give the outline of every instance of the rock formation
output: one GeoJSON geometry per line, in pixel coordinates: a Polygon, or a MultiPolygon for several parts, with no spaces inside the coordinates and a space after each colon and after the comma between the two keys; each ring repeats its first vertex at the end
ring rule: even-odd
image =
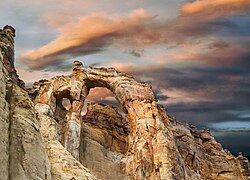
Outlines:
{"type": "Polygon", "coordinates": [[[0,178],[1,180],[38,179],[51,179],[50,166],[40,131],[40,123],[38,119],[38,114],[31,99],[29,98],[28,93],[24,88],[24,83],[19,79],[14,66],[14,43],[13,39],[15,34],[14,28],[5,25],[5,29],[0,31],[0,107],[0,130],[1,134],[0,139],[0,153],[1,151],[0,159],[1,163],[0,164],[1,173],[0,178]]]}
{"type": "Polygon", "coordinates": [[[167,114],[165,110],[158,104],[150,86],[137,81],[133,78],[112,68],[84,68],[80,61],[75,61],[72,66],[72,73],[68,76],[58,76],[48,80],[42,80],[34,83],[32,88],[24,89],[24,83],[19,79],[14,67],[14,43],[15,29],[7,25],[0,33],[1,62],[0,67],[0,89],[1,93],[0,100],[0,126],[1,130],[0,143],[0,151],[4,153],[0,157],[1,180],[52,179],[58,180],[109,179],[132,179],[193,180],[209,179],[214,180],[245,180],[250,178],[249,161],[241,155],[236,158],[222,147],[211,135],[209,131],[205,129],[201,132],[191,125],[181,123],[167,114]],[[90,89],[96,87],[104,87],[111,90],[124,110],[124,116],[114,107],[102,104],[93,103],[88,105],[86,114],[82,116],[81,112],[90,89]],[[67,108],[64,102],[69,102],[67,108]]]}

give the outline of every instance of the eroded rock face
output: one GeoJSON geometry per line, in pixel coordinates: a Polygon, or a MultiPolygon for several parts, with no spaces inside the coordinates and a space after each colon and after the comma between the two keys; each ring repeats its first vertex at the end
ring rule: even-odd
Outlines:
{"type": "Polygon", "coordinates": [[[24,88],[24,84],[19,79],[14,68],[14,40],[13,40],[15,33],[12,27],[8,26],[5,26],[3,31],[0,31],[0,105],[0,149],[1,153],[0,158],[0,168],[1,172],[0,179],[5,180],[12,179],[10,180],[41,179],[47,180],[51,179],[50,167],[41,134],[40,133],[40,126],[34,106],[33,102],[29,97],[27,92],[24,88]]]}
{"type": "Polygon", "coordinates": [[[5,73],[5,69],[3,65],[3,55],[4,54],[0,53],[0,99],[0,130],[1,134],[0,139],[0,151],[1,153],[0,158],[1,164],[0,162],[1,175],[3,180],[7,180],[8,179],[9,163],[9,125],[10,127],[9,116],[10,116],[9,109],[10,104],[6,101],[7,87],[7,78],[5,73]]]}
{"type": "Polygon", "coordinates": [[[97,178],[89,172],[91,171],[85,167],[70,154],[66,149],[60,142],[58,130],[58,124],[56,120],[40,112],[38,116],[41,122],[41,133],[44,138],[45,145],[47,150],[48,157],[51,165],[51,175],[53,180],[60,180],[65,179],[65,180],[69,179],[69,180],[73,179],[78,180],[96,180],[97,178]]]}
{"type": "Polygon", "coordinates": [[[50,167],[42,138],[40,131],[40,126],[34,106],[26,91],[15,84],[8,88],[11,89],[10,100],[10,115],[9,119],[10,123],[9,134],[9,178],[12,179],[51,179],[50,171],[50,167]]]}
{"type": "MultiPolygon", "coordinates": [[[[101,129],[105,134],[106,135],[102,135],[103,139],[103,141],[99,141],[100,139],[99,138],[95,139],[99,143],[106,148],[112,150],[110,151],[115,151],[124,154],[127,152],[129,143],[128,139],[128,135],[130,132],[130,127],[128,123],[122,115],[118,112],[117,108],[108,105],[92,103],[88,105],[87,112],[82,118],[82,122],[83,132],[85,128],[85,130],[89,130],[90,128],[97,129],[101,129]],[[84,127],[87,126],[89,127],[84,127]]],[[[81,136],[85,136],[94,137],[95,133],[93,131],[92,135],[88,133],[81,133],[81,136]]]]}
{"type": "Polygon", "coordinates": [[[129,138],[128,140],[129,127],[125,120],[120,113],[118,113],[117,109],[113,107],[100,104],[89,104],[88,107],[87,113],[83,116],[81,136],[80,155],[80,162],[85,166],[92,170],[92,171],[98,178],[103,179],[125,179],[126,177],[120,166],[121,166],[121,159],[124,158],[127,151],[129,147],[129,138]]]}
{"type": "MultiPolygon", "coordinates": [[[[175,119],[167,115],[163,109],[159,107],[159,110],[166,121],[167,118],[169,122],[164,122],[170,127],[174,134],[176,145],[183,161],[185,165],[185,179],[190,179],[225,180],[238,179],[236,180],[246,179],[249,175],[243,173],[244,171],[240,161],[235,158],[231,153],[226,150],[222,148],[221,144],[215,141],[214,137],[210,134],[209,130],[205,129],[199,132],[196,127],[192,125],[179,122],[175,119]]],[[[242,157],[242,159],[247,159],[242,157]]]]}
{"type": "Polygon", "coordinates": [[[18,84],[20,87],[24,87],[25,85],[23,81],[19,79],[19,77],[14,66],[14,45],[15,29],[12,27],[8,25],[6,25],[3,29],[2,31],[0,28],[0,46],[2,57],[2,62],[4,67],[6,71],[6,75],[14,82],[18,84]]]}

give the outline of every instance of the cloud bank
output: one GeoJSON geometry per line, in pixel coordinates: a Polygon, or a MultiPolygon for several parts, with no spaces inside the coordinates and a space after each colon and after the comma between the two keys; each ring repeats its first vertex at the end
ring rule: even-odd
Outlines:
{"type": "Polygon", "coordinates": [[[103,13],[91,15],[86,17],[82,17],[77,23],[72,23],[70,22],[62,28],[60,29],[60,33],[56,39],[42,47],[36,50],[32,50],[24,54],[21,58],[21,62],[27,64],[30,68],[35,69],[39,69],[54,64],[59,63],[64,60],[73,57],[90,54],[97,53],[103,50],[107,46],[112,44],[116,40],[121,40],[128,37],[132,35],[136,35],[141,29],[154,19],[154,16],[148,15],[143,9],[139,9],[134,11],[126,17],[121,17],[112,19],[108,15],[103,13]]]}
{"type": "MultiPolygon", "coordinates": [[[[60,17],[53,21],[49,21],[48,24],[59,31],[57,38],[40,48],[26,52],[22,56],[20,61],[32,69],[43,69],[49,66],[57,65],[62,63],[68,59],[86,55],[98,53],[104,51],[112,45],[120,47],[132,49],[129,52],[132,56],[141,57],[141,54],[135,49],[143,49],[162,44],[166,46],[170,44],[177,46],[185,44],[202,44],[202,39],[208,41],[215,41],[211,37],[221,36],[218,34],[224,31],[225,35],[232,33],[237,33],[239,26],[229,19],[234,15],[245,13],[250,9],[250,3],[248,0],[204,0],[200,1],[195,1],[191,3],[184,4],[181,8],[180,14],[176,19],[165,22],[158,20],[156,15],[152,15],[141,8],[134,11],[126,16],[114,17],[107,13],[97,13],[79,18],[78,22],[72,22],[70,18],[60,17]]],[[[226,57],[227,61],[232,61],[243,55],[248,55],[247,48],[249,44],[242,46],[233,45],[226,42],[216,40],[209,48],[213,48],[209,52],[215,51],[210,57],[204,57],[204,53],[198,52],[193,59],[213,63],[223,61],[219,54],[227,55],[234,51],[233,57],[226,57]],[[222,53],[217,52],[216,48],[225,51],[222,53]],[[215,59],[209,60],[206,59],[215,59]]]]}

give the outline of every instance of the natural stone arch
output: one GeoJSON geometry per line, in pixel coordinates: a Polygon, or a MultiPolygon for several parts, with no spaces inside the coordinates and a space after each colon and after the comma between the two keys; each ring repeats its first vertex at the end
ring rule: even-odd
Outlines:
{"type": "Polygon", "coordinates": [[[168,153],[169,149],[163,144],[157,143],[157,139],[172,138],[172,134],[167,134],[162,130],[164,126],[159,116],[156,100],[152,91],[151,86],[139,82],[125,74],[117,71],[113,68],[83,68],[82,62],[76,61],[73,64],[73,71],[71,75],[67,76],[62,76],[54,78],[44,86],[40,86],[38,89],[40,95],[37,96],[36,103],[37,110],[43,113],[55,113],[56,102],[58,101],[67,94],[67,95],[71,102],[71,108],[67,113],[66,117],[64,120],[66,123],[64,133],[62,137],[62,143],[67,150],[77,159],[79,159],[79,151],[81,124],[81,109],[84,105],[84,101],[89,92],[89,88],[100,87],[106,87],[112,91],[118,101],[126,111],[127,119],[131,127],[131,131],[129,135],[129,148],[125,158],[121,162],[126,168],[126,174],[131,177],[153,179],[157,178],[170,179],[171,175],[171,169],[170,165],[163,162],[170,162],[168,153]],[[163,154],[159,157],[154,157],[153,151],[154,153],[158,148],[163,154]],[[153,146],[157,144],[157,149],[153,146]],[[68,92],[65,94],[62,92],[68,92]]]}
{"type": "MultiPolygon", "coordinates": [[[[57,129],[58,125],[55,120],[55,116],[48,117],[57,111],[53,107],[57,107],[60,100],[60,96],[68,96],[73,89],[65,94],[63,92],[58,98],[55,94],[60,93],[59,89],[54,87],[54,80],[64,76],[57,77],[50,81],[41,81],[34,85],[37,89],[29,89],[29,94],[32,98],[37,96],[35,103],[40,114],[34,111],[33,105],[24,88],[24,84],[17,76],[14,66],[14,45],[12,40],[15,29],[8,27],[0,32],[0,65],[2,70],[1,75],[1,88],[4,113],[1,114],[2,122],[2,143],[1,150],[3,150],[2,165],[4,171],[0,173],[2,178],[9,179],[51,179],[49,171],[50,167],[47,161],[47,156],[43,150],[45,145],[51,165],[51,175],[53,179],[96,179],[88,170],[73,158],[58,141],[57,129]],[[40,135],[44,138],[43,142],[40,135]]],[[[129,112],[131,120],[134,124],[133,131],[130,135],[130,145],[124,157],[120,162],[123,169],[126,174],[124,179],[229,179],[245,179],[249,176],[248,160],[240,154],[236,159],[218,143],[215,140],[211,135],[208,130],[204,130],[200,133],[193,125],[183,124],[170,117],[163,108],[158,108],[159,112],[155,112],[155,101],[132,99],[133,104],[125,101],[124,106],[135,108],[139,103],[143,107],[138,109],[147,109],[148,119],[139,119],[141,112],[138,116],[137,110],[129,112]],[[149,122],[153,121],[157,122],[151,127],[149,122]],[[137,116],[133,117],[131,112],[135,112],[137,116]],[[162,128],[162,119],[166,127],[162,128]],[[154,132],[150,130],[156,128],[154,132]]],[[[88,80],[84,75],[83,71],[73,72],[71,76],[66,76],[69,81],[76,81],[88,80]]],[[[122,179],[111,172],[113,175],[114,179],[122,179]]],[[[104,163],[104,165],[108,171],[112,169],[104,163]]],[[[101,83],[93,78],[92,83],[101,83]]],[[[111,87],[107,82],[100,84],[105,84],[111,87]]],[[[72,104],[76,99],[72,98],[72,104]]]]}

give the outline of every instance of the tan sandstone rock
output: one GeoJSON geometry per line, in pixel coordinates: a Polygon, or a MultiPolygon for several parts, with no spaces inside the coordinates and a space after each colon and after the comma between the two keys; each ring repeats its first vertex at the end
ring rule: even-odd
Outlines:
{"type": "Polygon", "coordinates": [[[0,153],[1,151],[0,160],[1,164],[0,162],[1,175],[0,179],[3,180],[7,180],[8,178],[9,172],[8,174],[9,168],[9,124],[9,115],[10,117],[9,110],[9,104],[6,100],[6,94],[7,89],[6,87],[7,79],[6,75],[4,71],[5,70],[3,64],[3,55],[1,51],[0,56],[0,133],[1,131],[0,140],[0,153]]]}
{"type": "Polygon", "coordinates": [[[39,179],[47,180],[51,180],[50,168],[42,137],[40,133],[40,125],[37,118],[37,113],[35,110],[34,105],[27,92],[24,88],[24,83],[19,79],[14,66],[14,42],[15,30],[10,26],[5,26],[4,29],[0,31],[0,83],[0,134],[0,149],[1,153],[0,158],[1,161],[0,166],[1,173],[0,178],[2,180],[34,180],[32,179],[41,180],[39,179]]]}

